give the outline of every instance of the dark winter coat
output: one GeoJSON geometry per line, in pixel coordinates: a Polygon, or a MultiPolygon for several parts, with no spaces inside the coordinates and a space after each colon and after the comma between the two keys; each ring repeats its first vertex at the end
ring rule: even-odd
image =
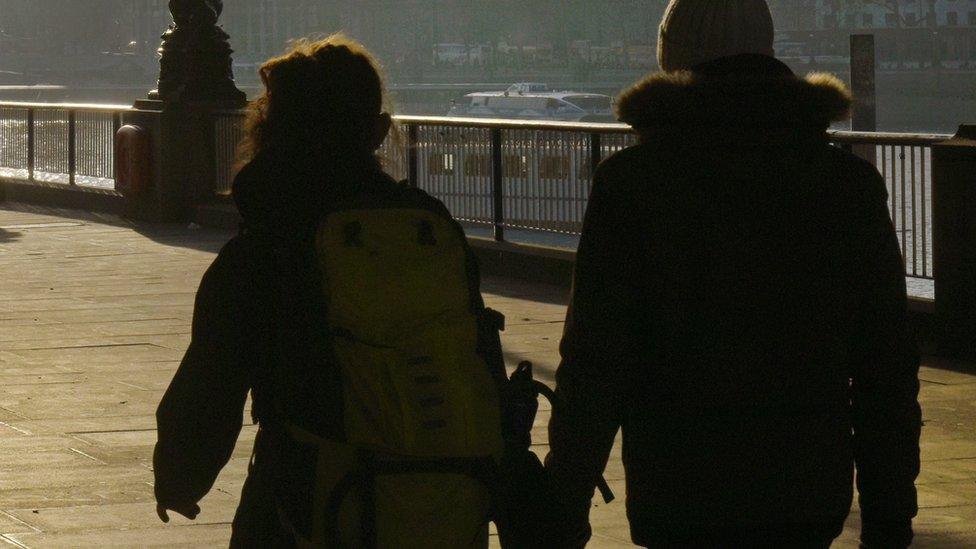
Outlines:
{"type": "Polygon", "coordinates": [[[608,158],[597,171],[578,253],[574,289],[557,377],[559,400],[550,424],[550,468],[568,515],[565,531],[586,537],[586,516],[597,475],[604,469],[617,430],[622,428],[629,518],[634,542],[644,545],[697,541],[778,545],[803,541],[824,542],[838,536],[851,507],[855,466],[866,542],[885,547],[905,546],[911,538],[910,520],[917,512],[914,482],[919,470],[918,354],[906,325],[907,306],[903,261],[886,206],[886,186],[874,166],[827,143],[826,128],[847,113],[850,96],[837,80],[823,75],[798,79],[780,62],[764,56],[740,56],[716,61],[687,72],[652,75],[624,95],[618,108],[622,118],[640,130],[641,144],[608,158]]]}
{"type": "MultiPolygon", "coordinates": [[[[212,487],[221,469],[229,461],[242,427],[245,403],[250,390],[253,400],[252,418],[261,425],[251,466],[235,521],[232,547],[284,547],[294,543],[279,521],[279,507],[298,518],[311,507],[316,454],[313,447],[304,447],[285,439],[276,423],[281,401],[288,409],[288,421],[325,436],[341,437],[341,384],[323,328],[325,321],[319,278],[295,251],[309,247],[322,215],[337,201],[358,197],[403,195],[450,218],[442,204],[420,191],[406,188],[386,175],[375,162],[366,161],[327,173],[314,169],[301,170],[300,151],[285,155],[264,154],[244,169],[235,182],[234,196],[244,220],[244,231],[225,246],[203,278],[197,295],[191,344],[157,411],[159,437],[154,456],[156,501],[164,505],[185,505],[198,502],[212,487]],[[289,386],[292,393],[280,398],[272,394],[282,379],[271,372],[285,368],[302,378],[289,386]]],[[[502,356],[487,357],[503,377],[502,356]]],[[[479,279],[474,261],[469,263],[473,285],[479,279]]],[[[309,530],[300,517],[294,528],[309,530]]],[[[476,286],[473,298],[482,304],[476,286]]]]}

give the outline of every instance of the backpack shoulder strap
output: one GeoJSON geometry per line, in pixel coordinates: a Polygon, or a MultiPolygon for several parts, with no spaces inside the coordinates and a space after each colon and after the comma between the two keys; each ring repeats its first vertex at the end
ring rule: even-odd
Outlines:
{"type": "MultiPolygon", "coordinates": [[[[264,269],[268,281],[266,285],[268,309],[264,318],[265,336],[260,343],[261,365],[252,381],[254,396],[252,413],[254,420],[266,428],[279,429],[289,422],[281,392],[289,386],[285,379],[301,375],[287,370],[300,362],[326,366],[332,361],[328,338],[314,337],[323,332],[314,328],[325,322],[326,312],[314,255],[314,240],[310,236],[291,238],[260,230],[245,230],[238,238],[246,239],[253,248],[257,268],[264,269]]],[[[330,392],[329,407],[335,413],[342,408],[333,402],[341,392],[338,388],[330,392]]],[[[341,419],[333,418],[334,421],[321,420],[327,423],[341,424],[341,419]]],[[[308,424],[307,428],[321,428],[326,426],[308,424]]]]}

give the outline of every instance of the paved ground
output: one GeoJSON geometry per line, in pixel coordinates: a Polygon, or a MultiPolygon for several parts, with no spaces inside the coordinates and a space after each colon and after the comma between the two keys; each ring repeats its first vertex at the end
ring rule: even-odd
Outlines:
{"type": "MultiPolygon", "coordinates": [[[[173,226],[133,226],[114,218],[6,205],[0,205],[0,541],[19,547],[170,546],[219,547],[225,544],[255,429],[247,427],[233,459],[202,506],[204,511],[195,523],[179,519],[165,526],[156,520],[152,500],[151,450],[155,440],[153,412],[187,344],[194,292],[200,276],[230,233],[173,226]]],[[[926,420],[918,547],[976,547],[976,377],[963,366],[929,359],[923,373],[923,400],[926,420]]],[[[511,363],[526,358],[537,362],[542,379],[551,382],[565,305],[565,293],[556,289],[493,279],[486,282],[488,304],[508,314],[510,326],[503,339],[511,363]]],[[[622,502],[594,509],[595,538],[592,547],[629,547],[622,502]]],[[[619,448],[607,472],[612,485],[623,496],[619,448]]],[[[547,412],[541,413],[535,435],[540,452],[545,452],[547,412]]],[[[854,547],[855,517],[837,547],[854,547]]]]}

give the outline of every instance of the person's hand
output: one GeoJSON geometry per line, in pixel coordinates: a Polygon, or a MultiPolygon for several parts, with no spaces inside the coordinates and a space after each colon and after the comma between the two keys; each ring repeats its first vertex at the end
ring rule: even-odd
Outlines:
{"type": "MultiPolygon", "coordinates": [[[[581,549],[587,545],[592,535],[592,530],[589,518],[591,506],[591,499],[582,496],[578,487],[572,482],[560,482],[560,476],[565,479],[567,475],[558,475],[552,452],[546,456],[545,467],[549,477],[549,489],[548,498],[552,507],[550,511],[553,523],[547,542],[545,546],[562,549],[581,549]]],[[[588,493],[592,496],[594,488],[590,488],[588,493]]]]}
{"type": "Polygon", "coordinates": [[[156,510],[158,516],[163,523],[168,523],[170,519],[167,511],[172,511],[185,517],[190,520],[194,520],[199,514],[201,510],[197,504],[190,504],[174,506],[165,506],[161,504],[157,504],[156,510]]]}

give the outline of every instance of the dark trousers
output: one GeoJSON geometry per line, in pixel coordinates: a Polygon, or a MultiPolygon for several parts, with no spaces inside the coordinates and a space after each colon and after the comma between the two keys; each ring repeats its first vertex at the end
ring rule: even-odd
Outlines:
{"type": "MultiPolygon", "coordinates": [[[[295,541],[292,535],[286,531],[280,519],[275,497],[270,484],[252,458],[247,477],[243,487],[239,506],[232,524],[232,538],[230,544],[230,549],[253,549],[276,548],[288,549],[295,547],[295,541]]],[[[264,438],[260,432],[258,438],[264,438]]],[[[259,440],[256,445],[263,441],[259,440]]]]}

